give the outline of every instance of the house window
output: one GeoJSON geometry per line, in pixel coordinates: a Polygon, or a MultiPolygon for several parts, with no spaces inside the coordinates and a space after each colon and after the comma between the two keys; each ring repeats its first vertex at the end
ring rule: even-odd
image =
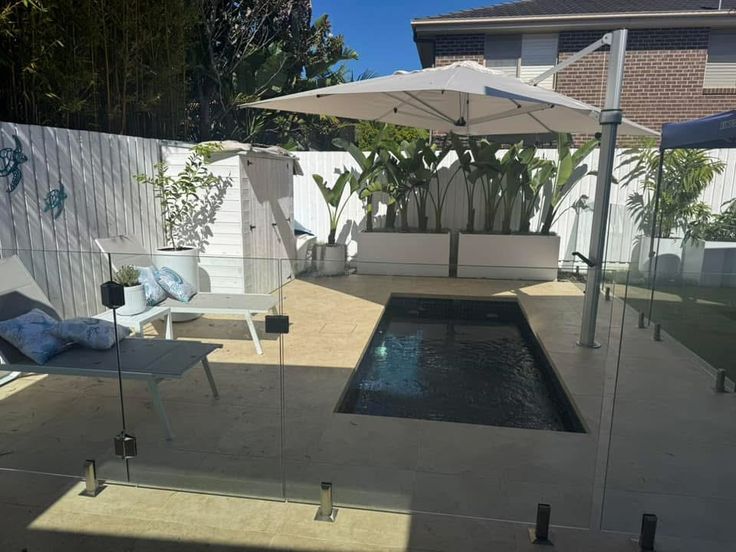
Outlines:
{"type": "Polygon", "coordinates": [[[705,71],[703,88],[736,88],[736,31],[731,31],[711,30],[708,49],[708,56],[705,71]]]}
{"type": "MultiPolygon", "coordinates": [[[[501,35],[487,35],[485,45],[485,66],[502,71],[507,75],[518,78],[523,81],[528,81],[554,66],[557,62],[558,42],[558,35],[554,33],[545,33],[545,34],[501,35]]],[[[538,85],[550,89],[554,89],[554,75],[543,81],[538,85]]]]}
{"type": "Polygon", "coordinates": [[[519,67],[521,55],[521,51],[522,35],[487,35],[485,45],[485,60],[486,66],[503,72],[508,76],[515,77],[519,77],[519,67]]]}

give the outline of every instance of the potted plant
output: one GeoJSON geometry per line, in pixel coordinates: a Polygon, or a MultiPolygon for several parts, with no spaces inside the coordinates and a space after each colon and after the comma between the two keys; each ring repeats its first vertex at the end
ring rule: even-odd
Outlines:
{"type": "Polygon", "coordinates": [[[121,315],[126,316],[130,316],[138,314],[146,310],[147,306],[144,287],[139,280],[139,271],[134,267],[126,264],[114,273],[113,280],[124,287],[124,294],[125,304],[116,311],[121,315]]]}
{"type": "MultiPolygon", "coordinates": [[[[157,267],[169,267],[176,272],[199,292],[199,267],[198,244],[193,243],[197,234],[195,215],[200,208],[208,190],[221,184],[221,179],[210,172],[206,165],[212,153],[220,149],[219,144],[205,143],[194,146],[182,170],[175,176],[171,175],[168,164],[164,162],[156,163],[153,175],[140,174],[135,177],[140,184],[151,186],[161,205],[165,245],[158,247],[153,259],[157,267]]],[[[196,315],[188,315],[176,314],[174,320],[181,321],[196,318],[196,315]]]]}
{"type": "Polygon", "coordinates": [[[346,245],[336,243],[336,234],[342,213],[351,195],[357,191],[359,183],[358,175],[349,169],[344,169],[336,180],[334,186],[330,187],[321,175],[314,174],[313,178],[321,193],[328,211],[330,227],[327,244],[315,244],[315,265],[317,272],[323,275],[341,275],[345,273],[345,267],[347,259],[347,252],[346,245]]]}
{"type": "Polygon", "coordinates": [[[710,157],[706,150],[679,149],[665,151],[663,160],[659,199],[655,198],[659,163],[659,152],[652,142],[646,142],[643,146],[624,150],[624,159],[618,167],[628,169],[620,182],[623,187],[641,179],[641,191],[631,193],[627,199],[627,207],[641,234],[637,237],[638,247],[634,261],[639,271],[650,274],[653,267],[652,259],[657,256],[671,262],[657,263],[658,271],[666,277],[675,277],[682,269],[686,245],[682,239],[690,223],[699,219],[707,206],[700,201],[700,196],[715,176],[722,173],[726,167],[723,162],[710,157]],[[656,229],[652,227],[656,208],[656,229]]]}
{"type": "MultiPolygon", "coordinates": [[[[483,194],[484,218],[483,232],[475,233],[471,218],[465,231],[460,233],[458,243],[458,277],[472,277],[547,280],[556,280],[560,245],[559,237],[551,233],[551,226],[559,214],[560,202],[587,172],[587,166],[580,166],[598,141],[591,141],[574,152],[570,151],[571,141],[568,135],[558,135],[558,161],[554,162],[537,156],[536,148],[519,143],[511,146],[502,156],[498,156],[499,146],[484,140],[468,140],[472,162],[459,142],[454,144],[467,180],[480,182],[483,194]],[[540,231],[534,232],[530,225],[541,208],[540,231]]],[[[474,192],[472,187],[466,185],[467,193],[474,192]]],[[[469,197],[469,212],[473,202],[469,197]]]]}
{"type": "Polygon", "coordinates": [[[736,283],[736,277],[733,273],[733,266],[736,255],[736,200],[732,199],[722,204],[720,213],[713,213],[711,209],[704,205],[694,220],[690,220],[684,233],[683,248],[682,278],[686,281],[694,282],[699,285],[719,287],[734,287],[736,283]]]}
{"type": "MultiPolygon", "coordinates": [[[[357,145],[342,138],[335,138],[333,144],[349,153],[358,165],[358,169],[354,171],[359,196],[362,201],[365,214],[365,229],[369,232],[373,230],[374,208],[374,195],[387,192],[385,181],[382,177],[381,165],[379,155],[379,147],[375,148],[366,155],[357,145]]],[[[378,134],[377,139],[379,144],[383,139],[383,128],[378,134]]]]}
{"type": "Polygon", "coordinates": [[[583,163],[592,152],[599,144],[599,138],[594,138],[587,141],[573,152],[571,148],[573,141],[571,135],[559,133],[557,143],[557,160],[553,177],[548,183],[548,187],[544,192],[544,203],[542,207],[542,224],[540,233],[548,236],[551,232],[551,227],[558,218],[560,205],[564,199],[575,186],[586,174],[590,174],[588,170],[588,165],[583,163]]]}
{"type": "Polygon", "coordinates": [[[404,141],[399,145],[385,141],[379,145],[376,157],[377,168],[364,193],[369,196],[379,190],[389,194],[388,207],[394,207],[400,219],[400,231],[394,230],[392,217],[386,216],[386,226],[382,229],[360,232],[358,240],[358,272],[365,274],[432,276],[449,276],[450,233],[441,228],[439,232],[429,231],[428,208],[431,204],[435,215],[435,227],[441,224],[441,213],[446,192],[438,182],[438,197],[432,196],[431,184],[438,176],[439,165],[448,152],[444,150],[438,151],[422,137],[410,142],[404,141]],[[409,210],[412,205],[415,210],[418,228],[409,228],[409,210]]]}
{"type": "MultiPolygon", "coordinates": [[[[459,139],[457,135],[451,134],[451,141],[452,147],[456,154],[458,167],[455,174],[462,171],[463,180],[467,203],[467,214],[465,231],[469,232],[473,232],[475,228],[475,221],[476,211],[474,205],[477,185],[479,181],[478,174],[471,178],[472,164],[473,158],[470,152],[459,139]]],[[[475,141],[471,137],[469,141],[475,141]]]]}

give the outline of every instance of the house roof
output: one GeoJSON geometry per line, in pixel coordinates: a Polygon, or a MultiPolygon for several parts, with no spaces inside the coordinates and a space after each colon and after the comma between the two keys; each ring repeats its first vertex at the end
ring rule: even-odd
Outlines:
{"type": "MultiPolygon", "coordinates": [[[[535,16],[555,16],[585,14],[595,15],[618,14],[695,12],[718,10],[719,0],[519,0],[489,6],[418,18],[414,21],[426,21],[535,16]]],[[[736,0],[721,0],[721,11],[736,10],[736,0]]]]}
{"type": "Polygon", "coordinates": [[[515,0],[489,6],[414,19],[411,23],[418,52],[423,67],[431,66],[434,61],[434,41],[439,36],[456,33],[465,34],[558,32],[580,30],[596,30],[605,31],[617,28],[637,29],[698,27],[736,29],[736,0],[515,0]]]}

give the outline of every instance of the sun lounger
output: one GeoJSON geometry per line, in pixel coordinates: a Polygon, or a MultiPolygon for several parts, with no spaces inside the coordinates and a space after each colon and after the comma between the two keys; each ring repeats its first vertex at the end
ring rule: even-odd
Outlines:
{"type": "MultiPolygon", "coordinates": [[[[200,292],[187,304],[170,298],[159,304],[170,308],[172,313],[193,314],[234,314],[243,316],[257,353],[263,354],[260,340],[253,322],[253,315],[271,312],[275,313],[277,309],[278,299],[268,294],[253,294],[249,293],[235,294],[200,292]]],[[[144,266],[154,265],[153,260],[150,253],[131,237],[124,235],[108,238],[99,238],[95,241],[101,251],[111,256],[112,265],[118,268],[123,265],[144,266]]]]}
{"type": "MultiPolygon", "coordinates": [[[[131,337],[120,341],[121,374],[123,378],[145,381],[152,396],[154,406],[160,418],[167,439],[173,439],[173,432],[159,392],[158,384],[167,379],[179,379],[191,368],[201,363],[203,367],[214,397],[218,396],[217,388],[208,363],[207,356],[222,345],[190,341],[178,341],[136,338],[131,337]]],[[[86,349],[75,346],[52,358],[44,365],[37,364],[23,355],[14,347],[0,338],[0,366],[5,370],[23,373],[34,373],[102,378],[107,377],[116,378],[118,374],[115,348],[104,351],[86,349]]],[[[53,317],[59,319],[58,313],[17,256],[0,259],[0,320],[11,319],[37,307],[53,317]]]]}

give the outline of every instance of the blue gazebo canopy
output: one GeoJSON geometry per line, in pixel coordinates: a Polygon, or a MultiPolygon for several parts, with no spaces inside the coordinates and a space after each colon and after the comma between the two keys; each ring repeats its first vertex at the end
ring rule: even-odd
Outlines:
{"type": "Polygon", "coordinates": [[[661,149],[674,149],[701,148],[705,149],[720,148],[736,148],[736,110],[732,110],[702,118],[679,123],[668,123],[663,125],[661,137],[661,149]]]}

